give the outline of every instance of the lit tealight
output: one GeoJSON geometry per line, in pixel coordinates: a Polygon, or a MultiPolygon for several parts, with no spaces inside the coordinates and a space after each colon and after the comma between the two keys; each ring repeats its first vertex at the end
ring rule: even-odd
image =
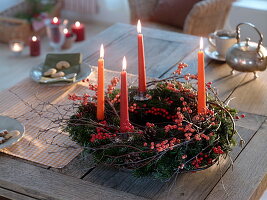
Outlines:
{"type": "Polygon", "coordinates": [[[137,27],[137,32],[140,33],[141,33],[141,24],[140,20],[138,20],[137,27]]]}
{"type": "Polygon", "coordinates": [[[101,44],[100,51],[100,58],[104,58],[104,49],[103,44],[101,44]]]}
{"type": "Polygon", "coordinates": [[[18,43],[14,43],[13,47],[13,51],[16,52],[20,52],[22,50],[22,46],[18,43]]]}
{"type": "Polygon", "coordinates": [[[75,24],[76,27],[80,27],[80,22],[78,21],[76,21],[75,24]]]}
{"type": "Polygon", "coordinates": [[[33,42],[36,42],[37,41],[37,37],[35,36],[33,36],[32,39],[33,42]]]}
{"type": "Polygon", "coordinates": [[[122,70],[125,71],[126,71],[127,63],[125,56],[123,57],[122,66],[122,70]]]}

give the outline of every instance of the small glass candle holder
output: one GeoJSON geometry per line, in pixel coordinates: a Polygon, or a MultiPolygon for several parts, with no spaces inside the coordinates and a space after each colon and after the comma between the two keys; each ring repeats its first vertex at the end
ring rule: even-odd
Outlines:
{"type": "Polygon", "coordinates": [[[56,17],[55,17],[51,20],[48,19],[45,21],[47,33],[49,39],[49,43],[52,48],[54,48],[55,51],[58,52],[60,51],[62,46],[64,43],[65,39],[65,35],[63,31],[65,27],[65,25],[61,23],[60,19],[59,19],[56,17]]]}
{"type": "Polygon", "coordinates": [[[65,35],[65,41],[62,47],[62,49],[67,49],[71,48],[72,44],[74,43],[76,39],[76,35],[72,33],[69,31],[68,30],[66,27],[63,31],[65,35]]]}
{"type": "Polygon", "coordinates": [[[13,55],[19,56],[22,52],[24,48],[24,42],[20,40],[11,40],[9,43],[10,50],[15,54],[13,55]]]}

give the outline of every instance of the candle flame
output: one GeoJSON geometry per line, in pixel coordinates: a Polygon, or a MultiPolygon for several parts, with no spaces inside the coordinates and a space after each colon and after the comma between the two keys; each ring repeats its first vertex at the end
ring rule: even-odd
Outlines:
{"type": "Polygon", "coordinates": [[[80,22],[78,21],[76,21],[75,24],[76,27],[80,27],[80,22]]]}
{"type": "Polygon", "coordinates": [[[101,44],[100,51],[100,58],[104,58],[104,49],[103,44],[101,44]]]}
{"type": "Polygon", "coordinates": [[[126,71],[127,63],[125,56],[123,57],[122,66],[122,70],[125,71],[126,71]]]}
{"type": "Polygon", "coordinates": [[[137,32],[140,33],[141,33],[141,24],[140,20],[138,20],[137,27],[137,32]]]}
{"type": "Polygon", "coordinates": [[[203,47],[203,37],[201,37],[200,40],[200,48],[202,51],[203,47]]]}
{"type": "Polygon", "coordinates": [[[57,17],[54,17],[53,19],[53,23],[55,23],[55,24],[59,22],[57,21],[59,21],[57,17]]]}
{"type": "Polygon", "coordinates": [[[66,34],[68,33],[68,29],[66,28],[65,27],[63,31],[65,35],[66,34]]]}
{"type": "Polygon", "coordinates": [[[37,41],[37,37],[35,36],[33,36],[32,39],[32,41],[35,41],[33,42],[37,41]]]}

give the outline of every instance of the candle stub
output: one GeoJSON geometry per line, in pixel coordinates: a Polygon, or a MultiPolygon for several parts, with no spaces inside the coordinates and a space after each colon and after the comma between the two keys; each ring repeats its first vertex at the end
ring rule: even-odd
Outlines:
{"type": "Polygon", "coordinates": [[[76,21],[73,25],[72,23],[71,29],[74,35],[75,34],[76,36],[76,41],[83,41],[85,38],[85,26],[81,23],[78,21],[76,21]]]}
{"type": "Polygon", "coordinates": [[[33,56],[39,56],[41,51],[41,44],[39,38],[36,36],[32,36],[30,39],[29,43],[30,55],[33,56]]]}

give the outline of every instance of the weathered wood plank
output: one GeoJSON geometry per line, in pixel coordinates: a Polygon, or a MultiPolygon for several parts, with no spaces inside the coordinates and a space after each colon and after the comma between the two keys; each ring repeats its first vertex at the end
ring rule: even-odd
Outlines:
{"type": "Polygon", "coordinates": [[[258,115],[253,114],[244,112],[239,112],[239,116],[240,115],[244,114],[245,116],[245,118],[241,118],[240,120],[236,120],[236,125],[242,127],[247,128],[245,129],[256,130],[254,131],[258,130],[261,125],[262,125],[266,118],[266,116],[258,115]]]}
{"type": "Polygon", "coordinates": [[[89,200],[110,199],[144,199],[144,198],[135,196],[124,192],[118,191],[88,182],[44,169],[31,165],[21,162],[15,160],[7,157],[1,157],[0,162],[0,186],[9,189],[37,198],[42,199],[49,199],[53,200],[57,199],[68,200],[83,200],[91,199],[89,200]]]}
{"type": "Polygon", "coordinates": [[[234,170],[228,169],[228,170],[223,177],[224,186],[228,194],[228,196],[224,190],[221,184],[217,184],[216,186],[208,196],[207,200],[220,199],[224,199],[235,200],[237,199],[242,200],[253,199],[262,195],[267,186],[266,182],[267,158],[266,150],[267,138],[266,134],[267,130],[267,120],[263,125],[254,136],[236,160],[234,164],[234,170]]]}
{"type": "MultiPolygon", "coordinates": [[[[217,88],[218,88],[218,93],[220,98],[223,100],[230,96],[231,94],[235,89],[241,83],[245,77],[246,76],[242,73],[238,72],[234,75],[235,76],[231,75],[231,71],[230,67],[226,64],[222,64],[218,62],[213,61],[207,66],[205,70],[206,72],[206,82],[213,82],[213,86],[217,88]]],[[[233,101],[239,102],[234,99],[233,101]]]]}
{"type": "Polygon", "coordinates": [[[98,166],[90,173],[83,179],[94,183],[126,192],[141,196],[151,199],[156,196],[161,189],[165,184],[165,183],[158,181],[151,177],[142,178],[138,178],[132,175],[131,172],[127,171],[118,170],[113,168],[98,166]]]}
{"type": "Polygon", "coordinates": [[[3,153],[4,152],[0,152],[0,159],[3,157],[7,157],[11,159],[14,159],[20,162],[23,162],[29,164],[35,164],[33,165],[46,169],[50,168],[48,166],[37,163],[34,163],[30,161],[17,157],[16,157],[3,153]]]}
{"type": "Polygon", "coordinates": [[[98,34],[94,37],[89,40],[86,41],[81,45],[73,50],[70,51],[73,52],[78,52],[83,54],[83,58],[85,59],[90,55],[91,55],[96,52],[100,53],[99,52],[100,46],[103,42],[104,46],[108,46],[112,44],[114,42],[119,39],[129,32],[129,25],[124,24],[120,24],[118,23],[108,28],[102,32],[98,34]]]}
{"type": "MultiPolygon", "coordinates": [[[[229,160],[227,159],[226,161],[222,161],[220,165],[221,167],[221,173],[218,166],[214,166],[204,171],[196,173],[190,173],[179,175],[176,181],[172,184],[165,184],[151,178],[136,178],[132,176],[129,172],[120,171],[113,169],[102,167],[97,167],[90,173],[84,177],[84,180],[88,180],[97,184],[99,184],[119,190],[142,196],[151,199],[163,199],[161,200],[170,199],[204,199],[221,178],[221,174],[223,175],[225,171],[229,168],[229,160]]],[[[246,142],[251,140],[256,131],[262,124],[265,119],[265,117],[261,116],[255,117],[253,115],[245,114],[248,116],[244,119],[255,125],[250,128],[252,129],[241,127],[237,127],[240,134],[246,142]]],[[[231,153],[231,157],[234,161],[238,155],[239,155],[243,148],[236,146],[231,153]]]]}
{"type": "Polygon", "coordinates": [[[23,195],[12,191],[11,190],[7,190],[3,188],[0,187],[0,200],[5,200],[7,197],[7,199],[16,200],[36,200],[36,198],[31,198],[33,197],[23,195]]]}
{"type": "Polygon", "coordinates": [[[89,155],[83,155],[81,154],[75,158],[67,165],[63,168],[59,169],[55,168],[50,168],[50,170],[61,173],[66,175],[71,176],[78,178],[82,178],[85,174],[91,171],[95,166],[91,156],[89,155]]]}
{"type": "Polygon", "coordinates": [[[255,79],[254,78],[252,73],[243,73],[244,79],[233,93],[231,96],[232,97],[236,99],[230,103],[230,105],[235,107],[242,111],[251,113],[256,114],[263,115],[267,116],[267,100],[266,102],[267,96],[267,71],[266,71],[259,73],[259,78],[255,79]]]}

